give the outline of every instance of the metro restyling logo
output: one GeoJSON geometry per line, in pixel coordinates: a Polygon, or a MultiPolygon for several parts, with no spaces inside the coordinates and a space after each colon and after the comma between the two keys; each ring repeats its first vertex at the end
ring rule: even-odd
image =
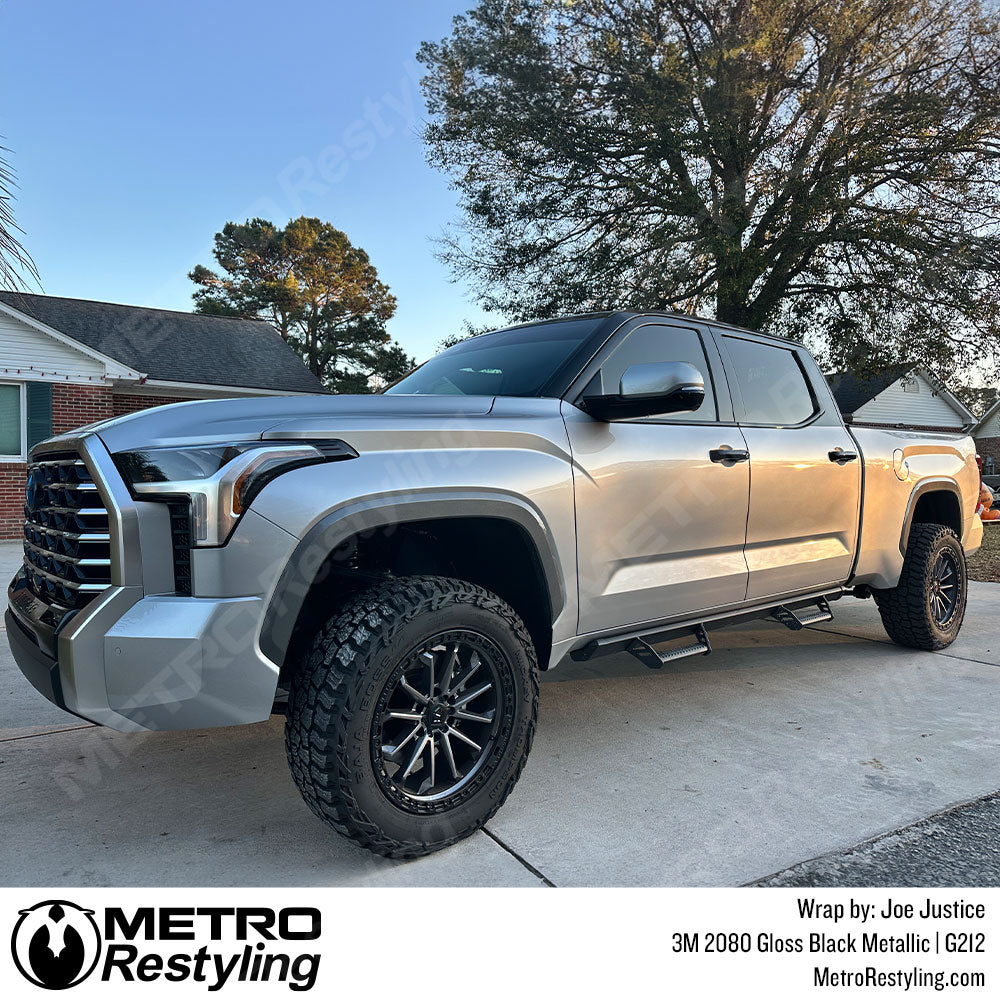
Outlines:
{"type": "MultiPolygon", "coordinates": [[[[284,982],[294,991],[308,991],[315,985],[321,954],[301,951],[292,943],[318,940],[321,934],[321,912],[314,908],[218,907],[140,907],[129,913],[119,907],[105,907],[103,960],[100,981],[199,983],[216,992],[232,982],[284,982]],[[188,948],[177,947],[174,942],[195,942],[188,948]]],[[[35,985],[49,989],[64,989],[79,984],[95,971],[102,954],[102,939],[92,912],[63,900],[50,900],[21,911],[12,936],[12,953],[19,972],[35,985]]]]}
{"type": "Polygon", "coordinates": [[[63,900],[48,900],[21,911],[12,934],[11,948],[15,964],[21,974],[35,985],[48,989],[64,989],[83,981],[93,972],[101,952],[101,938],[91,910],[85,910],[73,903],[63,900]]]}

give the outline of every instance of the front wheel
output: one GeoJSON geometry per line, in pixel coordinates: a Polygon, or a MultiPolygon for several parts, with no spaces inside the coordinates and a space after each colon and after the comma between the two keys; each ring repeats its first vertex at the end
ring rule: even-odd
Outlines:
{"type": "Polygon", "coordinates": [[[964,618],[968,589],[967,564],[961,542],[951,529],[938,524],[914,524],[911,529],[907,549],[899,582],[895,588],[873,591],[884,626],[890,638],[898,644],[924,650],[939,650],[948,646],[958,635],[964,618]]]}
{"type": "Polygon", "coordinates": [[[482,826],[503,803],[521,773],[531,745],[537,710],[537,668],[532,640],[518,615],[501,598],[478,586],[444,577],[392,578],[362,594],[333,616],[315,637],[306,659],[291,680],[285,746],[293,778],[310,809],[335,829],[373,851],[391,857],[408,858],[430,853],[464,838],[482,826]]]}

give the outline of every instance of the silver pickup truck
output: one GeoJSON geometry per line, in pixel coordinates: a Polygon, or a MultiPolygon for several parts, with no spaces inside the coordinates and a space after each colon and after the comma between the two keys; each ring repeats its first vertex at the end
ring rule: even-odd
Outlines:
{"type": "Polygon", "coordinates": [[[803,346],[711,322],[672,314],[618,312],[520,326],[476,337],[433,358],[380,396],[245,399],[177,404],[100,423],[35,447],[27,483],[24,564],[8,590],[7,635],[22,673],[50,700],[76,715],[126,732],[249,724],[285,712],[287,755],[295,781],[312,811],[343,834],[384,855],[409,858],[450,844],[482,826],[504,802],[526,762],[536,721],[538,668],[624,652],[655,669],[710,650],[711,630],[743,619],[768,618],[793,630],[831,618],[831,603],[847,595],[875,599],[890,638],[919,650],[944,648],[961,629],[967,597],[966,555],[981,544],[978,471],[970,438],[845,427],[819,368],[803,346]]]}

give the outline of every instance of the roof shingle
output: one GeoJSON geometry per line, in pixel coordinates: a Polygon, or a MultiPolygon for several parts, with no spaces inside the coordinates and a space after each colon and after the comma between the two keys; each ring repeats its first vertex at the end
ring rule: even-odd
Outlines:
{"type": "Polygon", "coordinates": [[[306,367],[273,327],[263,322],[86,300],[0,291],[0,301],[84,345],[152,378],[160,380],[294,392],[323,393],[322,384],[306,367]]]}
{"type": "Polygon", "coordinates": [[[846,372],[832,374],[826,377],[842,415],[853,414],[864,405],[895,382],[909,373],[911,368],[903,366],[893,366],[870,376],[862,377],[846,372]]]}

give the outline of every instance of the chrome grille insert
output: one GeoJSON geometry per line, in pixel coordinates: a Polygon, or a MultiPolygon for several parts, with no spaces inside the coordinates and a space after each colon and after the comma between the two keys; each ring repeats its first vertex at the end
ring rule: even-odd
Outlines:
{"type": "Polygon", "coordinates": [[[43,600],[69,610],[81,608],[111,584],[111,561],[109,516],[86,464],[75,453],[48,454],[44,460],[29,463],[26,493],[24,537],[24,564],[30,588],[43,600]]]}

